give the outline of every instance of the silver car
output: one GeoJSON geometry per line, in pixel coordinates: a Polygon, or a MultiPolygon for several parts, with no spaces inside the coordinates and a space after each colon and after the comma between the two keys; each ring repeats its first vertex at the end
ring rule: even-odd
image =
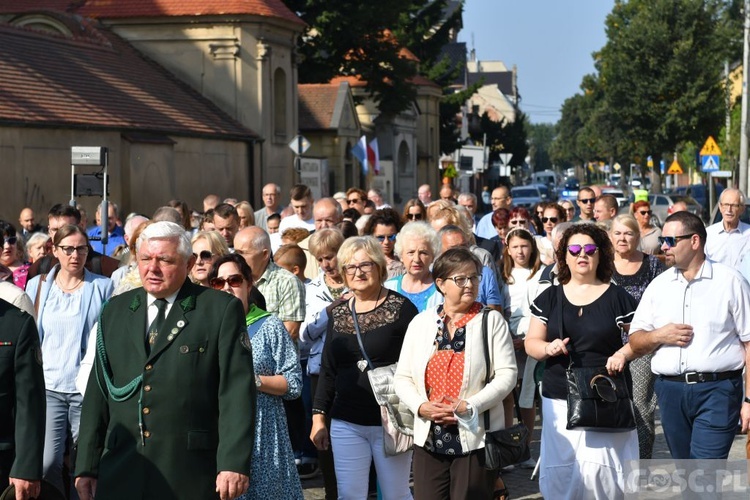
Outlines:
{"type": "Polygon", "coordinates": [[[540,203],[544,201],[542,194],[537,186],[531,185],[523,186],[513,187],[511,190],[511,195],[513,199],[513,205],[522,207],[529,208],[536,204],[540,203]]]}

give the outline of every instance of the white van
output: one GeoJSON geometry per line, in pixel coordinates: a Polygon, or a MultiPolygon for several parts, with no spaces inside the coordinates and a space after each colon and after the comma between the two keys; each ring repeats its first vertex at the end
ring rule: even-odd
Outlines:
{"type": "Polygon", "coordinates": [[[557,186],[557,177],[555,172],[551,170],[543,170],[545,171],[536,172],[532,173],[531,178],[531,184],[542,184],[551,187],[557,186]]]}

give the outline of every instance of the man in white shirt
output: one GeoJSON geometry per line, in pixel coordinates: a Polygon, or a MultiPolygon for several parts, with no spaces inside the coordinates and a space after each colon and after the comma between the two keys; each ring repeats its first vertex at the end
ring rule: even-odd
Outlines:
{"type": "Polygon", "coordinates": [[[745,196],[739,189],[725,189],[720,196],[719,205],[723,220],[707,227],[706,256],[712,260],[736,268],[744,256],[750,249],[750,226],[739,219],[745,208],[745,196]]]}
{"type": "Polygon", "coordinates": [[[418,198],[426,208],[432,202],[431,191],[429,184],[422,184],[418,189],[418,198]]]}
{"type": "Polygon", "coordinates": [[[295,227],[300,227],[312,232],[314,229],[314,221],[312,216],[313,198],[310,188],[307,185],[297,184],[291,190],[290,194],[291,204],[294,214],[290,216],[283,218],[280,224],[278,233],[281,234],[287,229],[295,227]]]}
{"type": "MultiPolygon", "coordinates": [[[[651,369],[656,376],[655,386],[665,436],[673,459],[726,459],[734,440],[738,419],[744,432],[750,427],[750,400],[743,391],[742,369],[750,359],[750,285],[732,268],[707,258],[704,252],[706,231],[701,219],[688,212],[679,212],[667,217],[660,239],[669,269],[654,279],[645,291],[630,327],[629,347],[637,356],[654,352],[651,369]]],[[[746,380],[746,385],[750,390],[750,380],[746,380]]]]}
{"type": "Polygon", "coordinates": [[[512,200],[510,188],[501,185],[493,190],[491,196],[491,201],[492,211],[482,217],[476,226],[475,235],[488,239],[497,236],[497,232],[492,222],[492,216],[494,211],[500,208],[505,208],[510,210],[512,206],[512,200]]]}

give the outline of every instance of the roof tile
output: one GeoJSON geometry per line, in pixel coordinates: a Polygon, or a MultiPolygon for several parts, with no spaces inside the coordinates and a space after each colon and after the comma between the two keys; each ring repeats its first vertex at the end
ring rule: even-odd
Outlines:
{"type": "Polygon", "coordinates": [[[299,102],[299,124],[300,130],[330,130],[335,106],[339,90],[339,84],[329,84],[302,84],[298,85],[299,102]]]}

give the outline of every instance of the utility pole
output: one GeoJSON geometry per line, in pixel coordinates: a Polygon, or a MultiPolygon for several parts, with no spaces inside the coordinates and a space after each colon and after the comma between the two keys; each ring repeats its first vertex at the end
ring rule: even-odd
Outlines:
{"type": "Polygon", "coordinates": [[[740,163],[739,167],[740,179],[740,188],[744,193],[748,192],[748,155],[748,116],[750,113],[750,107],[748,101],[748,80],[750,61],[750,0],[745,0],[744,5],[744,28],[743,67],[741,125],[740,134],[740,163]]]}

